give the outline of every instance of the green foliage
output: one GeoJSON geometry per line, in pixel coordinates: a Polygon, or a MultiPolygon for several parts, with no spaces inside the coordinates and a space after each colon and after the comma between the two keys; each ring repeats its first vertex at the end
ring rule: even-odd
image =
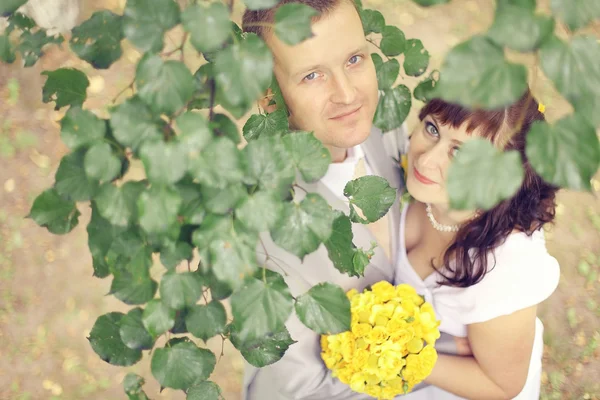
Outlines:
{"type": "MultiPolygon", "coordinates": [[[[73,29],[69,45],[74,54],[95,69],[107,69],[122,58],[121,40],[126,39],[144,53],[135,67],[131,95],[105,108],[110,115],[102,119],[86,108],[88,77],[73,67],[47,71],[42,100],[66,111],[61,123],[61,138],[70,151],[60,162],[53,187],[36,197],[28,217],[55,234],[65,234],[77,227],[81,207],[91,206],[91,219],[86,228],[95,277],[112,279],[109,293],[132,308],[127,314],[112,312],[99,317],[90,332],[90,346],[104,361],[121,366],[133,365],[165,335],[182,335],[151,351],[151,371],[161,386],[186,391],[188,400],[221,399],[221,389],[209,379],[217,360],[214,354],[187,339],[190,335],[205,341],[216,336],[230,341],[249,363],[260,368],[274,363],[295,343],[284,325],[292,313],[316,333],[337,333],[350,328],[349,303],[341,288],[325,282],[294,298],[282,275],[263,268],[256,254],[266,234],[281,248],[302,259],[324,245],[336,270],[353,277],[363,276],[375,249],[361,249],[353,243],[352,223],[371,223],[386,214],[396,199],[396,191],[382,178],[368,176],[349,182],[345,189],[350,208],[349,215],[331,208],[324,198],[302,187],[323,178],[332,160],[329,151],[312,133],[291,130],[285,99],[273,74],[273,57],[264,40],[253,34],[242,33],[224,2],[193,2],[182,10],[175,0],[127,0],[123,16],[102,9],[73,29]],[[270,88],[276,112],[250,115],[240,134],[238,122],[270,88]],[[184,55],[192,50],[200,53],[208,62],[190,71],[184,55]],[[136,181],[126,174],[131,163],[143,164],[144,177],[136,181]],[[164,52],[166,32],[182,37],[181,43],[164,52]],[[222,301],[230,299],[234,320],[229,322],[222,301]],[[189,264],[196,254],[201,258],[196,270],[189,264]]],[[[505,49],[534,54],[546,75],[575,111],[554,124],[535,122],[527,139],[527,155],[533,168],[545,179],[559,186],[588,190],[600,163],[600,145],[594,129],[600,124],[596,105],[600,103],[600,45],[594,36],[579,35],[560,40],[555,34],[555,20],[564,22],[572,30],[581,29],[600,15],[596,0],[551,0],[553,15],[537,14],[535,0],[499,0],[490,31],[459,44],[446,57],[441,71],[428,71],[429,54],[418,39],[407,38],[399,28],[387,24],[382,13],[358,6],[365,34],[376,52],[371,55],[381,93],[373,124],[385,132],[400,128],[409,114],[414,98],[424,102],[436,96],[471,107],[495,108],[519,99],[528,85],[525,66],[507,60],[505,49]],[[404,76],[423,77],[413,92],[398,82],[404,76]]],[[[475,140],[464,145],[452,164],[447,183],[452,205],[457,208],[489,208],[516,193],[524,174],[518,153],[497,151],[488,141],[475,140]]],[[[9,16],[7,29],[0,37],[0,59],[8,64],[19,59],[26,68],[35,64],[47,45],[62,43],[62,36],[50,36],[30,18],[15,11],[24,1],[7,0],[0,7],[0,13],[9,16]]],[[[294,3],[277,8],[270,28],[284,42],[292,46],[310,38],[314,9],[294,3]]],[[[129,399],[147,400],[141,377],[129,373],[122,384],[129,399]]],[[[254,10],[275,7],[278,0],[244,0],[247,7],[254,10]]],[[[423,7],[441,4],[448,0],[413,0],[423,7]]]]}

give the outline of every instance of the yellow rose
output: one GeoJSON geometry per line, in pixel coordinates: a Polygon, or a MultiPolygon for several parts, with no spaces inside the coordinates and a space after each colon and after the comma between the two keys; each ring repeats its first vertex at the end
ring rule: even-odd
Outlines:
{"type": "Polygon", "coordinates": [[[408,351],[411,353],[416,354],[420,352],[423,348],[423,340],[419,338],[414,338],[408,342],[406,346],[408,351]]]}
{"type": "Polygon", "coordinates": [[[369,334],[365,339],[369,344],[378,344],[382,343],[386,340],[388,339],[389,335],[385,327],[379,326],[377,326],[373,328],[369,334]]]}
{"type": "Polygon", "coordinates": [[[364,373],[354,373],[350,380],[350,386],[353,391],[358,392],[364,392],[366,385],[366,378],[364,373]]]}
{"type": "Polygon", "coordinates": [[[437,353],[433,346],[427,344],[419,354],[411,354],[406,357],[406,366],[403,371],[403,377],[410,382],[414,382],[415,384],[424,380],[431,372],[437,360],[437,353]]]}
{"type": "Polygon", "coordinates": [[[352,332],[357,338],[364,337],[368,336],[372,330],[372,326],[370,324],[362,323],[357,323],[352,325],[352,332]]]}
{"type": "Polygon", "coordinates": [[[352,300],[352,298],[358,294],[358,291],[354,288],[350,290],[346,293],[347,298],[350,300],[352,300]]]}
{"type": "Polygon", "coordinates": [[[387,281],[382,281],[372,285],[372,291],[382,302],[386,302],[391,299],[397,296],[397,293],[395,287],[387,281]]]}
{"type": "Polygon", "coordinates": [[[381,396],[380,398],[384,400],[390,400],[394,399],[397,394],[403,393],[398,391],[391,387],[383,387],[381,391],[381,396]]]}
{"type": "Polygon", "coordinates": [[[358,348],[354,353],[352,360],[352,364],[353,368],[360,370],[361,369],[367,364],[370,356],[370,352],[364,349],[363,349],[358,348]]]}
{"type": "Polygon", "coordinates": [[[381,387],[378,385],[367,385],[364,392],[369,395],[376,398],[380,398],[381,396],[381,387]]]}

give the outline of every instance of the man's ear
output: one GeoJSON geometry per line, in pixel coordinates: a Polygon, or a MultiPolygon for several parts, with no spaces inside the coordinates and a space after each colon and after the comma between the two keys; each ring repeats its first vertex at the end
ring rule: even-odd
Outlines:
{"type": "Polygon", "coordinates": [[[266,93],[265,96],[261,97],[258,102],[260,108],[261,108],[267,113],[271,113],[277,110],[277,106],[275,103],[274,98],[274,94],[271,88],[269,88],[266,93]]]}

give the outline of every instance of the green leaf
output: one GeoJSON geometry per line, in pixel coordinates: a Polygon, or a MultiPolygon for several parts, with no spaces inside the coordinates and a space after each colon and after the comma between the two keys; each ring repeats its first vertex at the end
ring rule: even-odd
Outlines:
{"type": "Polygon", "coordinates": [[[506,4],[512,6],[520,7],[523,10],[534,12],[536,8],[537,4],[537,0],[501,0],[501,4],[506,4]]]}
{"type": "Polygon", "coordinates": [[[249,229],[258,232],[265,232],[272,228],[280,217],[282,204],[272,192],[264,191],[259,191],[248,197],[244,203],[236,209],[236,219],[249,229]]]}
{"type": "Polygon", "coordinates": [[[95,12],[90,18],[77,27],[73,28],[70,43],[70,47],[78,57],[88,62],[96,69],[107,69],[122,56],[121,40],[123,39],[122,26],[122,17],[107,10],[95,12]]]}
{"type": "Polygon", "coordinates": [[[494,21],[490,29],[487,34],[488,37],[499,45],[523,52],[528,52],[539,48],[542,43],[554,30],[554,19],[548,16],[538,15],[524,11],[522,7],[503,3],[499,3],[495,15],[494,21]]]}
{"type": "Polygon", "coordinates": [[[418,100],[426,103],[427,102],[434,98],[434,89],[437,83],[437,80],[430,76],[430,77],[420,82],[415,88],[413,92],[413,96],[418,100]]]}
{"type": "Polygon", "coordinates": [[[143,230],[151,234],[156,234],[165,233],[173,224],[177,222],[177,216],[182,200],[177,191],[169,187],[164,187],[154,186],[140,194],[137,203],[139,222],[143,230]]]}
{"type": "Polygon", "coordinates": [[[205,286],[211,290],[211,296],[212,300],[223,300],[231,296],[233,292],[231,288],[225,283],[218,280],[215,276],[212,270],[203,273],[200,268],[197,273],[201,276],[205,286]]]}
{"type": "Polygon", "coordinates": [[[376,68],[378,86],[380,90],[389,89],[393,86],[399,74],[400,68],[399,63],[397,59],[392,59],[388,61],[383,62],[380,56],[376,53],[372,53],[372,57],[374,61],[376,68]]]}
{"type": "Polygon", "coordinates": [[[289,347],[296,342],[291,337],[285,325],[280,331],[273,333],[269,333],[254,340],[240,341],[239,334],[235,326],[231,325],[230,330],[231,335],[230,339],[233,345],[239,350],[246,361],[257,368],[261,368],[279,361],[283,356],[289,347]]]}
{"type": "MultiPolygon", "coordinates": [[[[196,85],[193,98],[188,107],[191,109],[202,109],[209,108],[211,104],[211,100],[214,83],[214,78],[213,63],[207,63],[198,68],[198,70],[194,73],[194,77],[196,85]]],[[[213,99],[214,104],[217,105],[216,99],[213,99]]]]}
{"type": "Polygon", "coordinates": [[[272,8],[278,4],[280,0],[244,0],[244,3],[249,10],[260,10],[272,8]]]}
{"type": "Polygon", "coordinates": [[[226,234],[222,234],[217,238],[210,242],[209,249],[214,274],[219,280],[226,283],[233,288],[237,288],[242,284],[245,277],[250,275],[257,269],[256,248],[259,238],[239,232],[234,232],[226,234]]]}
{"type": "Polygon", "coordinates": [[[106,123],[91,112],[78,107],[70,107],[60,123],[61,128],[60,135],[63,142],[71,149],[86,145],[90,145],[102,140],[106,134],[106,123]]]}
{"type": "Polygon", "coordinates": [[[436,5],[445,4],[450,2],[450,0],[413,0],[414,2],[423,7],[427,7],[436,5]]]}
{"type": "Polygon", "coordinates": [[[137,47],[144,52],[158,52],[162,50],[164,44],[163,37],[166,31],[172,28],[179,23],[180,13],[178,4],[172,0],[127,0],[127,4],[123,16],[123,30],[125,37],[137,47]]]}
{"type": "Polygon", "coordinates": [[[9,64],[13,63],[16,59],[16,55],[9,38],[8,34],[0,35],[0,59],[4,62],[9,64]]]}
{"type": "Polygon", "coordinates": [[[217,2],[206,4],[195,4],[190,6],[183,11],[181,17],[184,29],[191,34],[191,41],[194,47],[200,52],[209,52],[218,50],[227,39],[231,31],[231,25],[228,7],[223,3],[217,2]]]}
{"type": "Polygon", "coordinates": [[[326,335],[335,334],[350,330],[351,316],[350,307],[350,303],[344,291],[340,286],[329,283],[321,283],[312,287],[309,291],[302,295],[296,300],[295,307],[296,313],[301,322],[312,330],[317,333],[326,335]]]}
{"type": "Polygon", "coordinates": [[[464,144],[450,166],[447,183],[451,207],[455,209],[490,209],[501,201],[509,198],[515,194],[523,182],[524,172],[520,156],[517,151],[499,152],[488,139],[476,138],[464,144]]]}
{"type": "Polygon", "coordinates": [[[423,45],[421,41],[416,39],[409,39],[406,43],[406,48],[404,52],[404,61],[403,65],[406,75],[418,77],[422,75],[426,70],[429,64],[430,55],[423,45]]]}
{"type": "Polygon", "coordinates": [[[221,391],[220,387],[216,384],[210,381],[205,381],[196,384],[187,391],[186,400],[221,400],[221,391]]]}
{"type": "Polygon", "coordinates": [[[231,303],[234,322],[238,332],[238,338],[243,342],[260,338],[270,333],[274,333],[282,330],[293,309],[293,299],[288,287],[280,274],[270,274],[270,279],[265,280],[249,278],[241,289],[235,292],[231,298],[231,303]]]}
{"type": "Polygon", "coordinates": [[[63,157],[55,176],[55,187],[58,193],[62,196],[77,201],[83,201],[90,200],[97,192],[99,184],[97,180],[88,178],[85,171],[84,164],[84,160],[86,149],[80,149],[63,157]]]}
{"type": "Polygon", "coordinates": [[[570,30],[574,31],[584,27],[594,20],[600,18],[600,3],[594,0],[580,0],[575,2],[566,0],[551,0],[551,6],[553,14],[559,18],[568,26],[570,30]]]}
{"type": "Polygon", "coordinates": [[[279,137],[264,137],[259,139],[251,141],[244,149],[246,155],[248,172],[245,180],[247,184],[257,185],[262,190],[269,191],[283,195],[288,193],[295,179],[295,171],[294,166],[291,161],[291,156],[279,137]]]}
{"type": "Polygon", "coordinates": [[[49,44],[60,44],[65,40],[61,35],[53,36],[47,36],[45,30],[40,30],[33,32],[29,30],[25,30],[21,34],[20,40],[17,49],[21,54],[25,67],[31,67],[36,63],[43,54],[43,48],[49,44]]]}
{"type": "Polygon", "coordinates": [[[118,270],[113,270],[114,278],[112,282],[109,294],[111,294],[126,304],[131,305],[137,305],[144,304],[153,299],[158,288],[158,283],[152,279],[149,274],[149,270],[152,264],[151,255],[148,250],[139,252],[118,270]]]}
{"type": "Polygon", "coordinates": [[[59,235],[69,233],[78,223],[78,219],[81,214],[77,209],[74,201],[67,200],[60,196],[55,189],[47,189],[39,195],[34,201],[28,217],[32,218],[38,225],[46,228],[52,233],[59,235]]]}
{"type": "Polygon", "coordinates": [[[161,250],[160,259],[162,264],[168,269],[174,269],[178,265],[184,260],[192,261],[193,255],[193,249],[189,243],[183,242],[178,242],[174,243],[170,243],[167,247],[163,247],[161,250]]]}
{"type": "Polygon", "coordinates": [[[147,53],[139,62],[137,66],[135,80],[138,91],[138,96],[155,111],[171,115],[182,109],[191,98],[194,91],[194,79],[188,68],[180,61],[169,60],[165,61],[158,55],[147,53]]]}
{"type": "Polygon", "coordinates": [[[155,115],[142,101],[139,97],[132,97],[116,107],[111,113],[110,124],[116,139],[123,145],[131,148],[136,152],[143,142],[163,138],[155,115]]]}
{"type": "Polygon", "coordinates": [[[183,223],[197,225],[202,223],[206,214],[206,210],[204,209],[203,202],[200,196],[200,185],[188,182],[183,182],[176,185],[182,199],[182,205],[180,211],[179,216],[183,218],[183,223]]]}
{"type": "Polygon", "coordinates": [[[215,76],[219,91],[230,105],[240,108],[245,111],[249,109],[259,97],[263,95],[271,83],[273,72],[273,57],[267,46],[260,38],[253,34],[248,34],[245,40],[240,43],[236,43],[222,51],[216,56],[214,68],[215,76]]]}
{"type": "Polygon", "coordinates": [[[298,131],[292,132],[284,136],[282,140],[288,152],[291,156],[293,162],[305,182],[314,182],[323,177],[327,171],[331,162],[331,157],[330,153],[320,141],[311,133],[298,131]]]}
{"type": "Polygon", "coordinates": [[[89,81],[86,75],[82,72],[73,68],[61,68],[54,71],[43,71],[41,75],[46,75],[48,78],[45,83],[43,89],[43,102],[46,103],[53,101],[55,102],[55,111],[65,106],[81,106],[86,98],[86,90],[89,85],[89,81]]]}
{"type": "Polygon", "coordinates": [[[209,339],[219,334],[224,332],[227,321],[227,317],[226,310],[220,301],[212,301],[206,305],[196,305],[192,307],[186,317],[186,327],[194,336],[201,339],[205,342],[209,339]]]}
{"type": "Polygon", "coordinates": [[[26,15],[21,12],[16,12],[8,17],[9,26],[6,28],[6,32],[10,34],[15,28],[19,29],[23,31],[29,31],[36,27],[36,23],[33,19],[26,15]]]}
{"type": "Polygon", "coordinates": [[[187,149],[188,157],[198,156],[199,152],[205,148],[212,139],[213,135],[206,118],[197,112],[188,111],[182,114],[175,119],[177,126],[181,132],[178,137],[179,142],[187,149]]]}
{"type": "Polygon", "coordinates": [[[374,125],[384,132],[390,131],[400,127],[407,117],[411,107],[412,100],[410,91],[405,85],[399,85],[392,89],[386,89],[381,92],[376,112],[374,118],[374,125]]]}
{"type": "Polygon", "coordinates": [[[297,3],[286,3],[276,9],[275,16],[275,26],[274,28],[276,36],[285,43],[291,46],[298,44],[307,39],[313,36],[311,27],[313,18],[319,14],[317,10],[305,4],[297,3]]]}
{"type": "Polygon", "coordinates": [[[142,320],[143,324],[146,329],[153,337],[157,337],[171,329],[175,323],[175,311],[167,306],[158,299],[154,299],[149,301],[143,313],[142,320]]]}
{"type": "Polygon", "coordinates": [[[277,136],[282,135],[288,131],[289,127],[288,118],[284,110],[277,110],[267,115],[259,114],[255,114],[250,117],[243,127],[243,132],[244,138],[248,141],[254,140],[262,136],[277,136]]]}
{"type": "Polygon", "coordinates": [[[112,312],[100,316],[96,321],[90,333],[88,339],[93,350],[104,361],[112,365],[121,366],[130,366],[136,364],[142,357],[142,351],[131,349],[125,345],[120,336],[120,324],[125,314],[118,312],[112,312]]]}
{"type": "Polygon", "coordinates": [[[236,144],[241,143],[241,137],[236,124],[230,118],[223,114],[218,113],[213,115],[213,118],[210,125],[214,131],[215,135],[220,136],[224,136],[230,139],[236,144]]]}
{"type": "Polygon", "coordinates": [[[202,286],[196,277],[190,272],[181,273],[169,272],[162,276],[160,287],[160,295],[163,303],[173,309],[178,310],[195,305],[202,295],[202,286]]]}
{"type": "Polygon", "coordinates": [[[396,197],[396,189],[391,187],[386,179],[378,176],[365,176],[346,183],[344,190],[344,195],[350,200],[350,218],[353,222],[368,223],[375,222],[386,214],[395,201],[396,197]],[[361,210],[365,218],[358,214],[357,208],[361,210]]]}
{"type": "Polygon", "coordinates": [[[120,323],[120,330],[119,330],[121,339],[125,345],[131,349],[138,350],[147,350],[151,349],[154,343],[154,339],[145,329],[142,321],[143,309],[136,307],[128,312],[122,319],[120,323]]]}
{"type": "Polygon", "coordinates": [[[156,349],[152,357],[151,366],[152,373],[162,387],[166,387],[185,390],[191,387],[198,382],[206,380],[212,373],[216,364],[216,357],[210,350],[198,348],[193,342],[187,340],[179,341],[171,345],[167,344],[165,348],[156,349]]]}
{"type": "Polygon", "coordinates": [[[364,276],[364,272],[374,254],[373,249],[376,245],[374,242],[372,249],[368,251],[363,250],[362,248],[358,248],[354,253],[352,258],[353,270],[356,276],[364,276]]]}
{"type": "Polygon", "coordinates": [[[209,143],[198,157],[189,159],[188,169],[191,175],[204,185],[223,188],[231,184],[235,184],[240,183],[244,175],[244,165],[242,155],[234,143],[227,138],[221,137],[216,139],[209,143]]]}
{"type": "Polygon", "coordinates": [[[167,185],[176,183],[183,177],[187,170],[186,153],[186,149],[183,144],[176,141],[169,142],[157,141],[148,141],[143,144],[140,150],[140,157],[143,162],[147,177],[151,183],[161,185],[167,185]]]}
{"type": "Polygon", "coordinates": [[[150,400],[142,389],[142,387],[145,383],[144,379],[138,375],[132,373],[128,373],[125,377],[123,381],[123,387],[126,394],[129,400],[150,400]]]}
{"type": "Polygon", "coordinates": [[[337,270],[350,276],[358,276],[354,269],[353,258],[356,251],[356,247],[353,243],[352,223],[349,217],[339,210],[335,210],[334,213],[335,218],[332,227],[332,234],[324,243],[327,249],[329,258],[337,270]]]}
{"type": "Polygon", "coordinates": [[[382,38],[380,44],[380,48],[383,53],[384,54],[389,57],[393,57],[397,56],[401,54],[405,51],[406,47],[406,41],[404,33],[398,28],[390,25],[386,25],[382,31],[382,38]]]}
{"type": "Polygon", "coordinates": [[[3,1],[0,5],[0,16],[6,16],[11,14],[17,10],[20,7],[25,4],[28,0],[3,0],[3,1]]]}
{"type": "Polygon", "coordinates": [[[95,277],[104,278],[110,274],[109,266],[106,257],[115,239],[121,235],[126,229],[113,225],[100,215],[96,203],[92,201],[91,206],[92,212],[90,221],[87,227],[88,239],[88,246],[92,255],[94,274],[95,277]]]}
{"type": "Polygon", "coordinates": [[[112,151],[111,146],[107,143],[98,143],[90,148],[85,155],[84,160],[84,166],[85,172],[88,178],[102,182],[110,182],[119,175],[122,169],[122,160],[117,157],[112,151]]]}
{"type": "Polygon", "coordinates": [[[282,216],[271,231],[271,235],[275,243],[279,246],[295,255],[301,259],[306,255],[316,250],[322,242],[326,241],[331,235],[334,215],[328,203],[319,195],[314,193],[310,193],[299,203],[285,203],[283,207],[282,216]]]}
{"type": "Polygon", "coordinates": [[[570,43],[566,43],[555,37],[550,39],[542,46],[540,55],[542,68],[547,77],[553,82],[557,90],[574,106],[575,110],[582,114],[596,127],[600,124],[600,115],[594,105],[600,103],[600,72],[597,61],[600,57],[600,45],[595,37],[589,36],[577,36],[572,39],[570,43]]]}
{"type": "Polygon", "coordinates": [[[445,100],[473,108],[483,108],[492,109],[506,106],[515,102],[523,95],[527,88],[527,71],[525,66],[507,62],[504,57],[504,50],[483,36],[475,36],[468,40],[454,47],[446,57],[440,75],[440,79],[435,89],[435,96],[445,100]]]}
{"type": "Polygon", "coordinates": [[[534,122],[527,137],[526,153],[531,165],[546,181],[562,187],[578,190],[591,190],[591,180],[600,167],[600,144],[594,128],[581,116],[576,113],[560,119],[553,127],[545,122],[534,122]]]}
{"type": "Polygon", "coordinates": [[[204,200],[204,205],[207,211],[216,214],[229,214],[243,199],[247,197],[247,192],[244,186],[237,184],[239,185],[234,185],[224,188],[202,187],[201,193],[204,200]]]}
{"type": "Polygon", "coordinates": [[[382,33],[385,27],[385,20],[383,16],[380,11],[369,9],[365,9],[360,11],[360,15],[362,22],[365,36],[366,36],[372,33],[382,33]]]}
{"type": "Polygon", "coordinates": [[[133,222],[137,214],[137,201],[140,195],[144,190],[145,184],[141,182],[134,182],[130,181],[125,183],[122,187],[117,187],[110,183],[106,183],[100,187],[94,200],[97,204],[99,213],[113,225],[118,226],[125,227],[133,222]]]}

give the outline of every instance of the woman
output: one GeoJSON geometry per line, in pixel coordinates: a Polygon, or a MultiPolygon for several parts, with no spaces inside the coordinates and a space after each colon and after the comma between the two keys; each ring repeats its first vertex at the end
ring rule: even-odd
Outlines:
{"type": "Polygon", "coordinates": [[[530,166],[525,155],[526,135],[533,121],[545,119],[533,97],[528,91],[517,103],[505,109],[490,111],[474,111],[434,98],[420,112],[421,123],[411,135],[408,155],[407,188],[414,200],[403,211],[400,227],[400,245],[395,284],[410,283],[434,306],[437,316],[441,321],[440,330],[457,337],[467,337],[473,356],[458,356],[441,354],[433,371],[426,381],[432,386],[405,396],[410,399],[449,399],[462,398],[485,399],[539,399],[543,342],[543,327],[536,315],[537,305],[551,295],[557,286],[560,276],[558,262],[547,253],[542,227],[554,219],[556,187],[544,182],[530,166]],[[460,144],[481,136],[503,151],[516,150],[520,152],[525,170],[525,179],[517,194],[488,211],[456,211],[450,209],[446,185],[449,164],[460,150],[460,144]]]}

